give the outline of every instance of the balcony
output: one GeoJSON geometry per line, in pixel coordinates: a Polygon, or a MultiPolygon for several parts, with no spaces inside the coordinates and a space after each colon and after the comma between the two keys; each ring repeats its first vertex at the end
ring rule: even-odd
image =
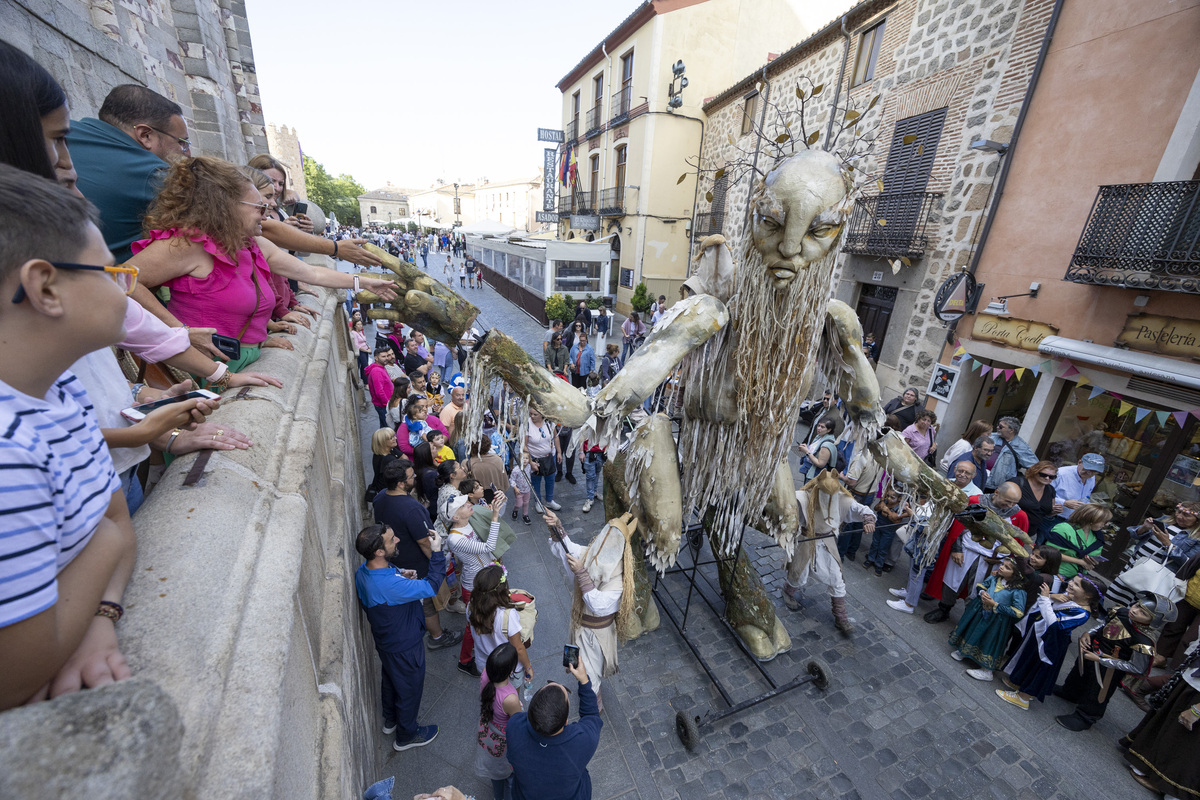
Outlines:
{"type": "Polygon", "coordinates": [[[565,127],[564,132],[564,142],[568,144],[573,143],[578,137],[578,131],[579,121],[577,116],[565,127]]]}
{"type": "Polygon", "coordinates": [[[625,186],[620,186],[603,190],[600,194],[598,212],[600,216],[615,217],[620,217],[625,215],[625,186]]]}
{"type": "Polygon", "coordinates": [[[848,229],[843,239],[842,249],[845,253],[894,258],[904,257],[917,258],[924,254],[928,246],[927,226],[931,215],[942,197],[942,193],[916,192],[906,192],[880,195],[858,199],[848,229]]]}
{"type": "Polygon", "coordinates": [[[562,187],[558,198],[557,212],[560,219],[568,218],[577,209],[577,203],[569,191],[562,187]]]}
{"type": "Polygon", "coordinates": [[[1101,186],[1064,279],[1075,283],[1200,294],[1200,181],[1170,182],[1101,186]]]}
{"type": "Polygon", "coordinates": [[[629,119],[630,113],[632,94],[632,87],[627,85],[614,95],[611,100],[611,111],[610,126],[615,126],[629,119]]]}
{"type": "Polygon", "coordinates": [[[598,135],[602,132],[604,122],[602,105],[598,100],[595,105],[587,111],[586,118],[585,138],[590,139],[598,135]]]}

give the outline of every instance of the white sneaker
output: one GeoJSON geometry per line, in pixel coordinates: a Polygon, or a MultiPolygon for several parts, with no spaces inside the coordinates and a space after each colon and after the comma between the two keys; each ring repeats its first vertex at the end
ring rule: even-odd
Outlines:
{"type": "Polygon", "coordinates": [[[892,596],[902,598],[906,598],[907,594],[907,590],[903,588],[890,588],[889,592],[892,596]]]}
{"type": "Polygon", "coordinates": [[[966,674],[975,679],[980,681],[989,682],[993,680],[993,671],[991,670],[979,668],[981,669],[970,669],[966,670],[966,674]]]}
{"type": "Polygon", "coordinates": [[[950,654],[950,657],[956,661],[961,662],[964,660],[965,656],[957,649],[950,654]]]}
{"type": "Polygon", "coordinates": [[[906,601],[902,599],[898,599],[894,600],[889,600],[886,604],[891,608],[898,611],[912,615],[915,609],[913,606],[908,605],[906,601]]]}
{"type": "Polygon", "coordinates": [[[591,509],[593,505],[593,500],[594,499],[590,498],[585,501],[582,507],[582,513],[588,513],[591,509]]]}
{"type": "Polygon", "coordinates": [[[545,507],[551,510],[556,511],[561,510],[562,506],[558,503],[554,501],[549,502],[545,503],[545,507]]]}

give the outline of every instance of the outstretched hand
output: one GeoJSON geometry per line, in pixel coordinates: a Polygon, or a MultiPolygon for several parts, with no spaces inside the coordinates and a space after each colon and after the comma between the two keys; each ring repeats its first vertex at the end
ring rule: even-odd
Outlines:
{"type": "Polygon", "coordinates": [[[368,241],[363,238],[342,240],[338,242],[337,258],[362,266],[369,267],[382,266],[382,260],[361,247],[368,241]]]}

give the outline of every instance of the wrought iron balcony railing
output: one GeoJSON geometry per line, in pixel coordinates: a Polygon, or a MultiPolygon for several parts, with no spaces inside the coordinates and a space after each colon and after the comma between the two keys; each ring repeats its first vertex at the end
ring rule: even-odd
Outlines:
{"type": "Polygon", "coordinates": [[[1076,283],[1200,294],[1200,181],[1167,182],[1101,186],[1064,279],[1076,283]]]}
{"type": "Polygon", "coordinates": [[[618,217],[625,215],[625,186],[620,186],[603,190],[600,194],[598,213],[602,216],[618,217]]]}
{"type": "Polygon", "coordinates": [[[587,111],[586,118],[585,137],[590,139],[602,132],[604,120],[603,117],[603,110],[601,102],[597,101],[595,105],[587,111]]]}
{"type": "Polygon", "coordinates": [[[564,141],[569,144],[574,142],[578,137],[578,128],[579,122],[577,116],[569,123],[564,130],[564,141]]]}
{"type": "Polygon", "coordinates": [[[573,196],[571,192],[564,187],[560,187],[560,192],[558,200],[557,212],[560,219],[567,218],[573,213],[577,213],[578,203],[577,196],[573,196]]]}
{"type": "Polygon", "coordinates": [[[611,100],[611,114],[610,125],[617,125],[627,120],[630,115],[632,92],[632,86],[625,86],[614,94],[611,100]]]}
{"type": "Polygon", "coordinates": [[[879,194],[857,200],[848,229],[843,238],[842,250],[847,253],[897,258],[902,256],[910,258],[922,257],[928,246],[927,224],[932,213],[942,197],[941,193],[919,192],[879,194]]]}

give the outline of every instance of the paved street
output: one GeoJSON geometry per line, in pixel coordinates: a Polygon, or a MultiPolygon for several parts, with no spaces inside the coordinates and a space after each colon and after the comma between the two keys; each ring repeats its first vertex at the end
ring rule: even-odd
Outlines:
{"type": "MultiPolygon", "coordinates": [[[[858,626],[850,639],[835,632],[826,596],[811,590],[806,610],[792,614],[781,603],[783,554],[763,536],[748,531],[745,542],[793,639],[793,649],[766,666],[780,685],[801,674],[809,658],[818,657],[832,668],[832,683],[825,692],[808,685],[755,706],[705,729],[697,752],[689,753],[675,736],[675,709],[699,715],[726,708],[716,689],[665,617],[659,629],[621,647],[621,673],[604,684],[605,722],[600,748],[590,765],[595,798],[858,798],[1029,798],[1142,797],[1144,792],[1127,774],[1114,742],[1141,718],[1135,706],[1118,692],[1104,720],[1089,731],[1070,734],[1053,720],[1070,707],[1053,697],[1023,713],[993,695],[1000,682],[982,684],[965,675],[964,666],[950,659],[947,641],[953,622],[930,626],[921,619],[926,603],[911,617],[887,608],[887,588],[903,585],[902,571],[877,578],[854,564],[845,564],[849,608],[858,626]]],[[[455,670],[457,649],[429,653],[421,722],[441,725],[440,738],[429,747],[396,754],[383,734],[378,739],[387,773],[397,776],[396,799],[451,783],[480,799],[490,797],[490,786],[472,771],[479,684],[455,670]]],[[[538,684],[562,677],[561,646],[566,641],[570,594],[560,566],[550,556],[544,525],[537,519],[530,528],[517,523],[518,541],[505,558],[513,585],[535,593],[539,612],[532,658],[538,684]]],[[[694,601],[687,628],[736,703],[770,689],[703,604],[694,601]]],[[[543,328],[491,290],[462,290],[482,310],[486,324],[501,327],[539,358],[543,328]]],[[[556,495],[567,530],[578,541],[587,541],[603,521],[600,506],[583,515],[584,479],[577,465],[578,485],[559,482],[556,495]]],[[[370,408],[363,416],[364,443],[377,422],[370,408]]],[[[430,272],[440,278],[444,256],[430,255],[430,272]]],[[[443,613],[443,622],[460,629],[464,618],[443,613]]],[[[370,470],[370,447],[364,446],[364,468],[370,470]]]]}

